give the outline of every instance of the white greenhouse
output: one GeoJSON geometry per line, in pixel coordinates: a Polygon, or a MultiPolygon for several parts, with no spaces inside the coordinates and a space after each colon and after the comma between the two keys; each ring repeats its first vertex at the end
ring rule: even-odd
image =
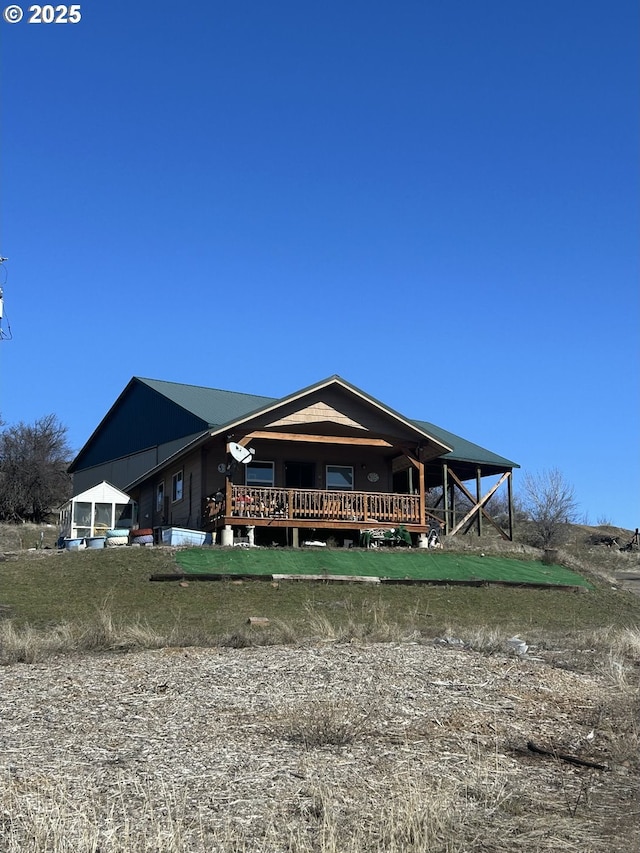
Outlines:
{"type": "Polygon", "coordinates": [[[103,481],[78,495],[74,496],[59,509],[60,536],[71,540],[105,536],[107,530],[119,529],[130,530],[137,522],[137,506],[128,495],[107,482],[103,481]]]}

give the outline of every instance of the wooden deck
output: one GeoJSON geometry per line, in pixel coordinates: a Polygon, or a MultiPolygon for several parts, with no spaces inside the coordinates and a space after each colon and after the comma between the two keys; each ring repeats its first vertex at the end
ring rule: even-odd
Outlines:
{"type": "Polygon", "coordinates": [[[209,500],[204,501],[202,516],[203,530],[214,530],[226,525],[252,524],[256,526],[333,528],[338,529],[365,529],[369,527],[392,527],[402,524],[417,532],[423,532],[428,529],[430,517],[421,507],[418,495],[371,492],[337,491],[236,486],[230,486],[221,501],[209,500]]]}

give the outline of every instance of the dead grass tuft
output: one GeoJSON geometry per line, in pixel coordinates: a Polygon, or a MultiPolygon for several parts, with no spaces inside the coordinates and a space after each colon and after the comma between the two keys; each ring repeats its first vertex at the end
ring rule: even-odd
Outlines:
{"type": "Polygon", "coordinates": [[[29,663],[36,663],[58,654],[66,653],[75,649],[76,643],[75,631],[67,624],[57,625],[47,630],[38,630],[28,626],[17,629],[11,620],[0,622],[0,664],[29,663]]]}
{"type": "Polygon", "coordinates": [[[44,776],[29,780],[28,790],[19,778],[9,780],[0,799],[0,828],[4,819],[4,831],[0,831],[0,838],[7,844],[2,849],[8,853],[74,853],[78,851],[113,853],[176,853],[189,849],[192,843],[205,844],[205,836],[187,801],[186,793],[179,794],[170,784],[164,785],[159,801],[141,782],[133,786],[122,781],[115,796],[110,800],[107,815],[97,802],[98,791],[92,791],[93,797],[82,797],[82,808],[78,808],[80,793],[64,779],[56,780],[44,776]]]}
{"type": "Polygon", "coordinates": [[[364,735],[370,726],[375,715],[375,707],[364,707],[347,700],[312,700],[299,707],[291,708],[279,713],[277,717],[272,717],[270,728],[274,736],[285,738],[295,743],[300,743],[307,749],[329,746],[341,747],[351,744],[364,735]]]}
{"type": "Polygon", "coordinates": [[[389,616],[390,606],[384,602],[374,601],[370,603],[363,603],[360,609],[356,609],[351,602],[347,602],[341,618],[332,618],[324,611],[308,604],[306,608],[306,630],[309,636],[316,641],[335,642],[349,642],[356,641],[376,643],[383,642],[405,642],[419,639],[421,635],[416,626],[419,621],[415,612],[407,616],[407,624],[401,625],[389,616]]]}

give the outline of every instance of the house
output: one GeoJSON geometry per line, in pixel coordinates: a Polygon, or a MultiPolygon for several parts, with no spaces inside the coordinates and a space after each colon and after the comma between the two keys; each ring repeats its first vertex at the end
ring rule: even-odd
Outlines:
{"type": "Polygon", "coordinates": [[[409,419],[336,375],[279,399],[133,377],[73,462],[74,492],[106,479],[123,489],[137,504],[141,527],[179,526],[210,531],[226,544],[248,527],[258,542],[280,541],[295,545],[300,539],[332,535],[337,540],[356,540],[362,530],[394,528],[401,524],[423,540],[432,525],[439,524],[449,536],[472,529],[481,532],[484,521],[498,529],[503,538],[512,538],[511,511],[506,531],[489,515],[490,498],[505,484],[510,508],[512,473],[517,464],[427,422],[409,419]],[[481,495],[482,479],[492,477],[492,486],[481,495]],[[464,495],[466,506],[461,514],[455,495],[464,495]]]}

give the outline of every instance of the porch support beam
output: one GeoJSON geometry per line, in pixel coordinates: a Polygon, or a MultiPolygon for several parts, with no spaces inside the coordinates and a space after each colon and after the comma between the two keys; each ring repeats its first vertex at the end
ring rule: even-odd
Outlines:
{"type": "Polygon", "coordinates": [[[513,483],[512,472],[509,472],[509,477],[507,482],[508,500],[508,509],[509,531],[509,538],[512,542],[513,538],[513,483]]]}
{"type": "Polygon", "coordinates": [[[421,526],[426,524],[426,505],[425,482],[425,466],[422,460],[413,456],[410,452],[405,451],[404,456],[413,467],[417,470],[418,474],[419,514],[421,526]]]}
{"type": "Polygon", "coordinates": [[[444,522],[445,528],[445,535],[449,535],[451,527],[449,515],[449,493],[448,470],[448,466],[445,462],[442,467],[443,469],[443,489],[442,493],[443,499],[444,522]]]}
{"type": "MultiPolygon", "coordinates": [[[[473,516],[477,512],[482,513],[487,520],[493,525],[504,539],[508,539],[509,537],[488,513],[484,508],[485,505],[491,497],[497,490],[510,476],[510,472],[505,472],[500,479],[478,503],[473,506],[460,522],[455,525],[449,535],[455,535],[473,516]]],[[[454,473],[449,471],[451,477],[470,501],[474,504],[474,498],[454,473]]]]}

